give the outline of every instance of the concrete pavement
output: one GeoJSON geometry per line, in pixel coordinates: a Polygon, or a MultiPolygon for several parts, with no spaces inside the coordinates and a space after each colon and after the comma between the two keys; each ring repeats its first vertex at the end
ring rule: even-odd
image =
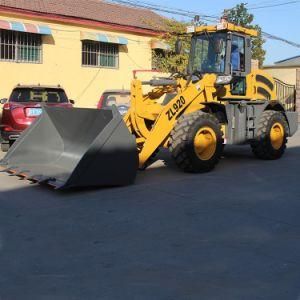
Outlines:
{"type": "Polygon", "coordinates": [[[177,170],[166,153],[147,171],[139,173],[136,184],[130,187],[110,189],[97,189],[65,193],[57,192],[49,188],[36,185],[5,174],[0,174],[0,300],[46,299],[123,299],[193,299],[197,300],[216,299],[228,300],[237,299],[249,300],[258,299],[299,300],[300,294],[300,132],[290,142],[286,155],[279,161],[259,161],[252,156],[249,147],[227,147],[224,158],[213,173],[194,175],[184,174],[177,170]]]}

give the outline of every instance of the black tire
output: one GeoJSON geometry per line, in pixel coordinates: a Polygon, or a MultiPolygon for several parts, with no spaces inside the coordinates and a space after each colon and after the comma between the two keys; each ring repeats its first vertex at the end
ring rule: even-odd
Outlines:
{"type": "Polygon", "coordinates": [[[186,172],[195,173],[207,172],[213,169],[218,162],[222,154],[223,146],[223,135],[219,121],[214,115],[200,111],[198,111],[179,118],[170,136],[169,150],[177,165],[181,169],[186,172]],[[197,154],[194,145],[194,140],[199,130],[205,127],[209,127],[214,132],[216,140],[216,146],[213,154],[209,159],[203,160],[197,154]]]}
{"type": "Polygon", "coordinates": [[[4,152],[8,152],[8,151],[10,147],[10,143],[8,142],[2,142],[1,145],[1,151],[4,152]]]}
{"type": "Polygon", "coordinates": [[[252,150],[255,156],[260,159],[269,160],[273,160],[281,158],[285,151],[287,142],[287,138],[289,129],[288,124],[286,120],[284,115],[280,112],[276,111],[264,111],[261,117],[258,127],[256,139],[251,144],[252,150]],[[271,140],[271,130],[273,126],[278,123],[282,125],[283,131],[283,138],[280,147],[275,147],[271,140]]]}

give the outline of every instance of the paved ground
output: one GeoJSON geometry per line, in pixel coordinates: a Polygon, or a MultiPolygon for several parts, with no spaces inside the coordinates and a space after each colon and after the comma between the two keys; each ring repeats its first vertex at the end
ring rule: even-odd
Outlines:
{"type": "Polygon", "coordinates": [[[194,175],[181,174],[174,166],[165,167],[160,160],[149,170],[139,174],[136,185],[124,188],[92,190],[62,194],[0,173],[0,300],[37,299],[121,299],[154,299],[237,300],[269,299],[300,300],[300,133],[291,142],[285,157],[278,162],[261,162],[252,157],[249,148],[228,147],[224,158],[216,170],[210,174],[194,175]]]}

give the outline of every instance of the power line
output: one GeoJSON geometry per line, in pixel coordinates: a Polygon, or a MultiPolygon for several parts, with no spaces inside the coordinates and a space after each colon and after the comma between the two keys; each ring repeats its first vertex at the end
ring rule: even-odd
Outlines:
{"type": "Polygon", "coordinates": [[[277,7],[282,6],[289,5],[293,4],[300,3],[300,1],[299,0],[295,0],[293,1],[285,2],[276,4],[276,3],[271,4],[267,5],[259,6],[247,7],[248,10],[253,10],[269,8],[277,7]]]}
{"type": "MultiPolygon", "coordinates": [[[[300,48],[300,44],[286,39],[269,33],[265,32],[262,31],[262,34],[265,38],[279,41],[287,44],[294,47],[299,48],[300,48]]],[[[257,7],[253,7],[252,9],[256,9],[261,8],[278,6],[281,5],[285,5],[293,3],[299,3],[300,1],[300,0],[295,0],[291,1],[283,3],[279,3],[271,5],[261,6],[257,7]]],[[[230,8],[232,9],[228,9],[225,11],[229,12],[235,9],[236,8],[230,8]]],[[[249,10],[248,6],[247,9],[249,10]]]]}
{"type": "Polygon", "coordinates": [[[264,37],[275,40],[280,41],[295,47],[298,48],[300,48],[300,44],[292,41],[287,40],[287,39],[276,36],[265,32],[263,32],[261,33],[265,36],[264,37]]]}
{"type": "MultiPolygon", "coordinates": [[[[181,12],[189,14],[193,16],[193,17],[195,16],[195,12],[193,11],[184,10],[180,8],[173,8],[166,6],[156,4],[148,2],[141,1],[137,2],[138,1],[127,0],[128,2],[132,2],[136,4],[143,3],[141,4],[147,5],[153,7],[157,7],[159,9],[170,9],[176,12],[181,12]]],[[[203,16],[201,17],[212,18],[218,18],[217,16],[213,16],[207,15],[200,13],[197,14],[203,16]]]]}
{"type": "MultiPolygon", "coordinates": [[[[175,15],[179,15],[189,17],[193,17],[196,15],[198,15],[210,22],[213,21],[206,18],[209,18],[214,20],[219,19],[219,17],[202,14],[200,14],[197,12],[190,11],[186,10],[159,5],[143,1],[138,2],[131,0],[110,0],[110,2],[114,2],[116,3],[128,5],[130,6],[144,8],[153,10],[157,11],[170,13],[175,15]]],[[[300,48],[300,44],[297,43],[275,35],[264,32],[262,32],[264,37],[266,38],[275,40],[283,42],[287,44],[295,47],[300,48]]],[[[287,2],[281,3],[280,3],[269,5],[254,7],[251,9],[256,9],[269,7],[280,6],[295,3],[299,3],[300,1],[300,0],[295,0],[287,2]]],[[[228,9],[229,12],[231,10],[235,8],[233,8],[232,9],[228,9]]]]}
{"type": "MultiPolygon", "coordinates": [[[[254,10],[268,8],[276,7],[299,3],[300,1],[300,0],[295,0],[284,2],[281,1],[283,0],[279,0],[275,1],[259,1],[259,3],[255,4],[255,3],[248,5],[248,3],[245,3],[246,8],[249,10],[254,10]]],[[[234,9],[234,7],[230,9],[226,9],[229,11],[234,9]]]]}
{"type": "Polygon", "coordinates": [[[125,5],[134,7],[150,9],[156,11],[162,12],[174,15],[178,15],[191,18],[194,18],[195,15],[199,15],[203,20],[210,21],[214,20],[218,18],[217,16],[213,16],[207,15],[197,12],[191,11],[175,8],[171,8],[171,7],[154,4],[149,2],[141,1],[138,2],[130,0],[108,0],[111,2],[125,5]]]}
{"type": "Polygon", "coordinates": [[[269,1],[260,1],[252,2],[249,4],[250,3],[246,3],[247,7],[249,5],[252,7],[260,6],[265,5],[273,4],[277,2],[281,2],[284,0],[276,0],[272,1],[268,0],[269,1]]]}

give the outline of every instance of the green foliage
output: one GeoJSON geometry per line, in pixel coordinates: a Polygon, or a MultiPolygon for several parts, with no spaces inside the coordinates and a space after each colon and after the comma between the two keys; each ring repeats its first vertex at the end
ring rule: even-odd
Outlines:
{"type": "Polygon", "coordinates": [[[243,3],[236,5],[236,7],[232,9],[227,11],[227,13],[228,21],[237,25],[245,27],[250,29],[254,29],[258,31],[258,36],[254,38],[252,38],[252,57],[253,59],[257,59],[259,62],[259,66],[261,67],[262,66],[265,59],[266,52],[263,48],[263,43],[264,45],[265,41],[262,36],[262,31],[259,25],[254,25],[253,23],[254,19],[254,15],[248,12],[246,5],[246,3],[243,3]]]}
{"type": "Polygon", "coordinates": [[[188,62],[190,46],[191,37],[186,35],[181,35],[186,32],[186,28],[190,23],[181,22],[171,19],[166,19],[165,22],[166,33],[165,33],[158,38],[160,39],[170,46],[170,50],[166,51],[153,50],[152,54],[153,66],[158,70],[169,73],[172,72],[185,72],[188,62]],[[175,44],[179,34],[182,41],[182,54],[178,55],[175,52],[175,44]]]}

